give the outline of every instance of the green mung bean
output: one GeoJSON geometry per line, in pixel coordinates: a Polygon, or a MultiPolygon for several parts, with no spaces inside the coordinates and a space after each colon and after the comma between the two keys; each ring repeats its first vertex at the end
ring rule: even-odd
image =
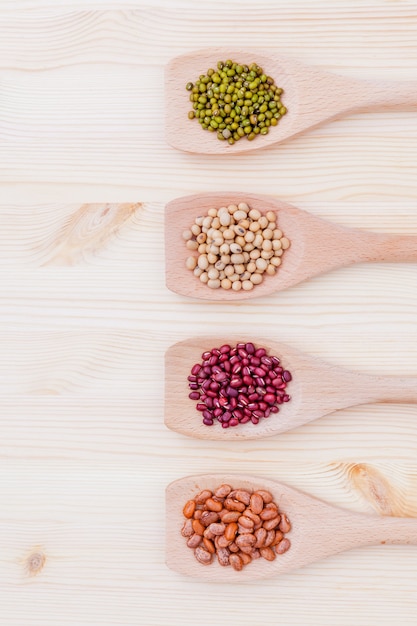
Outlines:
{"type": "Polygon", "coordinates": [[[203,129],[212,132],[216,131],[217,138],[221,141],[227,140],[231,145],[244,136],[250,141],[256,138],[256,135],[267,135],[269,126],[276,126],[280,118],[287,113],[287,108],[281,103],[282,88],[276,86],[273,78],[265,74],[262,68],[253,62],[250,66],[239,64],[229,59],[225,61],[218,61],[216,69],[210,68],[206,74],[201,74],[195,82],[187,82],[186,89],[190,92],[190,99],[194,111],[189,111],[188,116],[190,120],[197,118],[203,129]]]}

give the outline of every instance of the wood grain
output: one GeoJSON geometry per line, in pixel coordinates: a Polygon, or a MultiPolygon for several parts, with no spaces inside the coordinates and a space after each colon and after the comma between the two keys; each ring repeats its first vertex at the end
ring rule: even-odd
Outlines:
{"type": "MultiPolygon", "coordinates": [[[[95,186],[94,201],[103,199],[103,186],[106,190],[105,201],[133,201],[133,190],[144,189],[146,199],[165,201],[173,196],[211,188],[215,179],[218,190],[230,189],[230,178],[257,193],[275,193],[278,188],[283,199],[313,198],[388,197],[413,198],[416,169],[415,149],[417,132],[416,116],[409,112],[355,115],[256,155],[242,155],[231,165],[227,156],[214,159],[179,154],[164,143],[163,69],[170,58],[184,51],[224,43],[225,32],[235,47],[251,33],[251,45],[270,47],[294,57],[355,78],[412,80],[416,74],[417,54],[413,45],[417,19],[414,2],[381,4],[373,1],[354,6],[342,1],[331,7],[305,2],[245,6],[245,14],[236,18],[236,5],[216,8],[225,19],[213,22],[209,7],[193,7],[186,1],[181,15],[165,1],[154,5],[124,4],[125,11],[77,11],[77,4],[63,4],[64,11],[30,0],[20,6],[39,10],[2,12],[1,73],[0,152],[0,182],[42,185],[47,198],[54,191],[44,183],[71,185],[65,191],[72,195],[81,184],[95,186]],[[235,18],[240,28],[230,30],[229,24],[235,18]],[[151,152],[156,162],[146,157],[151,152]],[[112,89],[107,88],[111,74],[112,89]]],[[[6,199],[11,199],[19,190],[5,186],[6,199]]],[[[81,203],[89,200],[85,195],[77,198],[81,203]]]]}
{"type": "MultiPolygon", "coordinates": [[[[164,420],[167,427],[186,436],[198,439],[233,441],[263,438],[277,435],[293,430],[314,420],[349,407],[370,403],[403,403],[417,404],[417,377],[375,376],[337,367],[333,364],[296,350],[288,344],[273,341],[270,337],[259,337],[253,334],[234,335],[230,332],[226,335],[220,335],[215,338],[204,336],[191,337],[170,347],[165,356],[165,395],[164,420]],[[281,367],[292,372],[292,379],[284,392],[292,399],[279,407],[279,414],[262,419],[255,425],[249,421],[224,430],[215,417],[210,429],[202,422],[202,416],[196,409],[196,402],[189,399],[188,376],[195,363],[201,363],[201,356],[206,352],[226,344],[235,346],[240,342],[250,342],[266,349],[269,354],[279,358],[281,367]]],[[[243,402],[236,407],[241,411],[243,402]]]]}
{"type": "MultiPolygon", "coordinates": [[[[210,192],[177,198],[166,205],[164,221],[165,239],[165,262],[166,284],[169,289],[181,295],[215,301],[232,302],[261,297],[291,287],[328,271],[362,262],[417,262],[417,237],[410,235],[390,235],[343,228],[327,220],[318,219],[313,215],[294,206],[264,195],[238,192],[210,192]],[[241,290],[212,288],[198,280],[191,271],[185,269],[189,257],[199,258],[200,253],[187,249],[182,234],[191,228],[198,216],[206,216],[212,208],[218,208],[243,203],[262,214],[273,213],[276,225],[290,242],[289,249],[281,256],[281,263],[273,277],[265,274],[261,283],[246,291],[241,280],[237,282],[241,290]]],[[[214,267],[209,265],[207,271],[214,267]]]]}
{"type": "Polygon", "coordinates": [[[197,5],[190,0],[105,1],[3,0],[0,10],[0,429],[0,583],[2,620],[9,626],[192,625],[213,609],[213,593],[225,623],[258,624],[277,617],[287,626],[414,626],[416,610],[416,550],[401,545],[357,549],[280,577],[251,584],[253,599],[249,604],[247,584],[208,584],[175,574],[165,566],[164,491],[168,483],[186,475],[209,472],[240,472],[280,481],[337,506],[372,515],[417,517],[417,414],[414,406],[373,404],[344,410],[263,442],[194,441],[166,429],[163,423],[163,360],[168,346],[194,335],[255,331],[341,366],[369,373],[417,375],[417,281],[415,265],[386,263],[342,269],[258,301],[231,305],[185,299],[166,290],[164,281],[163,214],[165,203],[181,195],[229,189],[272,195],[341,225],[383,233],[416,234],[417,117],[410,112],[360,114],[341,119],[283,146],[231,159],[184,155],[165,145],[163,122],[163,74],[165,64],[176,55],[210,45],[260,45],[351,78],[413,81],[417,67],[417,5],[415,1],[339,0],[329,3],[312,0],[234,0],[197,5]]]}
{"type": "MultiPolygon", "coordinates": [[[[196,154],[236,155],[265,149],[285,141],[290,141],[301,134],[307,134],[314,128],[351,114],[364,111],[417,110],[417,81],[364,81],[342,76],[333,72],[326,72],[314,65],[302,63],[281,53],[276,53],[267,48],[227,47],[210,47],[177,56],[168,63],[165,70],[165,93],[166,141],[174,148],[196,154]],[[272,76],[277,86],[283,90],[282,102],[287,110],[285,116],[280,118],[277,126],[269,129],[268,135],[256,137],[253,132],[253,141],[234,141],[232,146],[226,141],[218,141],[216,133],[202,132],[197,120],[191,123],[187,116],[192,107],[189,94],[184,87],[190,81],[194,84],[199,76],[218,66],[218,62],[230,58],[235,62],[250,67],[253,62],[258,63],[265,75],[272,76]]],[[[259,113],[258,105],[254,104],[255,114],[259,113]]],[[[215,83],[209,82],[206,89],[215,83]]],[[[253,127],[255,132],[261,129],[253,127]]]]}
{"type": "MultiPolygon", "coordinates": [[[[171,483],[166,490],[166,502],[167,566],[184,575],[209,582],[230,583],[247,582],[286,574],[290,571],[327,558],[334,555],[360,546],[388,544],[402,544],[417,545],[417,520],[391,516],[367,516],[335,507],[290,487],[284,483],[238,473],[204,473],[185,477],[171,483]],[[289,542],[287,551],[283,554],[276,554],[272,560],[262,558],[262,548],[259,557],[238,571],[220,564],[216,557],[204,567],[197,561],[184,536],[177,541],[186,520],[183,514],[184,505],[204,490],[215,491],[222,484],[230,485],[234,489],[241,489],[252,493],[257,490],[265,490],[270,493],[280,513],[290,521],[289,530],[285,530],[285,537],[289,542]],[[313,518],[316,524],[310,523],[313,518]]],[[[225,510],[229,508],[226,501],[222,503],[225,510]]],[[[201,535],[196,529],[195,535],[201,535]]],[[[243,538],[242,534],[236,541],[243,538]]]]}

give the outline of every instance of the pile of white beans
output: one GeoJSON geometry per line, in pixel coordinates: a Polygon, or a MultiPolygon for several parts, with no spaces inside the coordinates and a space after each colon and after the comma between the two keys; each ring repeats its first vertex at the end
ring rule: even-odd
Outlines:
{"type": "Polygon", "coordinates": [[[277,227],[277,215],[271,210],[264,215],[259,210],[251,208],[245,203],[209,209],[207,215],[197,217],[190,229],[183,232],[183,237],[189,250],[198,253],[186,258],[186,267],[207,286],[212,289],[241,290],[249,291],[262,282],[265,275],[274,275],[281,264],[283,252],[290,247],[290,242],[277,227]]]}

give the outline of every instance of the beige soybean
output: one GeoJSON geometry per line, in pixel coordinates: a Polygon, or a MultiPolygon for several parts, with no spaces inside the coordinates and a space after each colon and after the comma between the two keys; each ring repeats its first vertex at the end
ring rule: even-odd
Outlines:
{"type": "Polygon", "coordinates": [[[217,279],[219,276],[219,270],[214,267],[211,267],[208,271],[208,275],[209,279],[217,279]]]}
{"type": "MultiPolygon", "coordinates": [[[[266,260],[260,257],[256,261],[256,265],[257,269],[264,271],[267,269],[268,265],[268,264],[266,260]]],[[[208,265],[207,263],[207,265],[206,268],[208,265]]]]}
{"type": "Polygon", "coordinates": [[[198,248],[199,246],[197,241],[195,240],[188,240],[186,243],[186,245],[187,249],[195,251],[199,249],[198,248]]]}
{"type": "Polygon", "coordinates": [[[197,264],[197,261],[196,257],[191,256],[193,257],[188,257],[186,261],[186,265],[187,269],[192,270],[194,270],[197,264]]]}
{"type": "Polygon", "coordinates": [[[251,209],[249,212],[249,217],[253,220],[255,221],[260,219],[262,214],[261,213],[259,210],[255,209],[251,209]]]}
{"type": "Polygon", "coordinates": [[[233,215],[235,221],[238,222],[245,219],[247,214],[243,211],[241,210],[237,210],[233,215]]]}
{"type": "Polygon", "coordinates": [[[255,285],[260,284],[262,281],[262,275],[260,274],[253,273],[251,276],[250,281],[255,285]]]}
{"type": "Polygon", "coordinates": [[[240,290],[248,291],[262,283],[264,276],[274,275],[281,262],[277,260],[290,245],[290,241],[277,227],[277,216],[271,210],[263,214],[260,210],[252,208],[246,203],[239,203],[238,205],[232,204],[218,208],[209,208],[207,216],[198,216],[190,227],[182,232],[187,249],[196,255],[187,257],[185,262],[186,268],[194,273],[205,284],[211,289],[240,290]]]}
{"type": "Polygon", "coordinates": [[[204,270],[208,268],[209,263],[206,255],[200,255],[198,259],[197,263],[200,268],[204,270]]]}

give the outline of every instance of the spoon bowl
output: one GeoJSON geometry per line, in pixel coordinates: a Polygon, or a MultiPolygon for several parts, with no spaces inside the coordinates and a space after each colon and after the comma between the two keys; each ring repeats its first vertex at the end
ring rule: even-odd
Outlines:
{"type": "Polygon", "coordinates": [[[166,286],[172,291],[185,296],[210,300],[230,302],[268,295],[285,289],[328,271],[360,262],[389,261],[417,261],[417,235],[390,235],[374,233],[340,226],[310,214],[287,203],[264,195],[238,192],[213,192],[177,198],[168,203],[165,210],[165,238],[166,286]],[[198,215],[206,215],[210,208],[217,208],[245,201],[251,208],[258,209],[262,214],[272,210],[277,216],[277,226],[291,242],[290,248],[286,250],[281,258],[282,262],[274,276],[266,276],[261,284],[257,285],[250,291],[238,291],[210,288],[199,280],[185,265],[187,257],[196,254],[187,249],[182,236],[183,231],[189,229],[198,215]]]}
{"type": "Polygon", "coordinates": [[[356,547],[383,544],[417,544],[417,519],[372,516],[348,511],[323,502],[279,482],[263,478],[237,474],[206,474],[185,477],[170,484],[166,490],[166,563],[169,568],[179,573],[210,582],[222,583],[227,582],[245,582],[270,577],[303,567],[309,564],[356,547]],[[181,536],[181,530],[184,520],[182,509],[186,502],[205,489],[213,491],[222,483],[230,484],[234,488],[242,488],[250,491],[261,489],[269,491],[281,511],[286,514],[293,526],[287,536],[291,543],[290,549],[282,555],[277,555],[274,561],[267,561],[262,558],[252,561],[239,572],[234,570],[231,566],[221,567],[216,560],[208,566],[200,564],[193,555],[193,550],[187,547],[185,538],[181,536]]]}
{"type": "Polygon", "coordinates": [[[417,104],[417,84],[412,81],[366,81],[340,76],[297,61],[266,49],[234,49],[213,47],[185,54],[172,59],[166,67],[165,77],[166,135],[167,142],[175,148],[189,152],[205,154],[239,154],[273,145],[336,117],[361,110],[391,108],[415,108],[417,104]],[[218,61],[227,59],[246,65],[255,63],[261,66],[266,74],[274,78],[276,85],[284,90],[282,101],[288,111],[268,135],[256,137],[254,141],[248,141],[244,138],[231,145],[226,141],[219,141],[214,133],[203,131],[196,119],[189,121],[188,112],[192,109],[186,84],[194,81],[211,67],[215,68],[218,61]]]}
{"type": "Polygon", "coordinates": [[[373,402],[400,402],[417,403],[417,377],[374,376],[341,368],[299,351],[285,344],[268,339],[229,336],[225,337],[195,337],[174,344],[167,351],[165,357],[165,423],[168,428],[181,434],[199,439],[222,440],[234,440],[257,439],[275,435],[288,431],[338,410],[361,404],[373,402]],[[270,355],[280,357],[282,366],[292,372],[292,380],[285,391],[292,397],[290,401],[281,405],[279,413],[263,418],[255,425],[250,422],[233,427],[224,428],[217,421],[211,426],[207,426],[202,423],[201,415],[196,409],[196,401],[189,399],[188,377],[194,364],[201,362],[202,353],[225,344],[234,345],[239,342],[252,342],[258,347],[265,347],[270,355]]]}

